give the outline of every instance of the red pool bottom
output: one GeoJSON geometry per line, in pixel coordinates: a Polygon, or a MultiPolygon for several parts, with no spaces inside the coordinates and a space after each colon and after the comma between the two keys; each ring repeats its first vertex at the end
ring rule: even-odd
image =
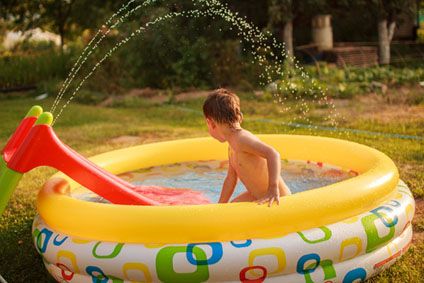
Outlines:
{"type": "Polygon", "coordinates": [[[138,186],[135,191],[144,196],[165,205],[187,205],[204,204],[208,204],[212,202],[200,192],[190,189],[170,188],[155,186],[138,186]]]}

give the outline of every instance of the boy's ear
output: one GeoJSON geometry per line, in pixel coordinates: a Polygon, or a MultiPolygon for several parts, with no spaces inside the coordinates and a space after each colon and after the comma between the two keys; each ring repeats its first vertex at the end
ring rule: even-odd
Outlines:
{"type": "Polygon", "coordinates": [[[215,128],[216,124],[215,123],[212,119],[208,118],[206,118],[208,124],[213,128],[215,128]]]}

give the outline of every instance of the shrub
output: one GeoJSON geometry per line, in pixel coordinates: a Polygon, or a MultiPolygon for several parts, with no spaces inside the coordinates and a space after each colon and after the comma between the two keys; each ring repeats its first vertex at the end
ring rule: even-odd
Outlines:
{"type": "Polygon", "coordinates": [[[0,56],[0,89],[6,89],[10,88],[34,85],[40,82],[52,79],[60,79],[64,77],[68,70],[67,65],[70,60],[71,54],[69,53],[62,54],[59,52],[46,51],[40,53],[28,55],[24,54],[15,55],[11,54],[0,56]]]}
{"type": "Polygon", "coordinates": [[[366,68],[352,67],[341,69],[329,64],[321,63],[317,66],[305,66],[306,74],[309,74],[308,78],[303,77],[299,69],[295,68],[292,64],[285,63],[284,67],[284,71],[277,83],[279,91],[288,96],[295,97],[312,98],[319,95],[319,88],[325,90],[326,94],[333,97],[345,98],[349,98],[355,95],[372,92],[381,93],[385,93],[389,87],[395,87],[412,84],[418,84],[424,77],[424,67],[401,68],[390,66],[381,67],[379,66],[366,68]]]}

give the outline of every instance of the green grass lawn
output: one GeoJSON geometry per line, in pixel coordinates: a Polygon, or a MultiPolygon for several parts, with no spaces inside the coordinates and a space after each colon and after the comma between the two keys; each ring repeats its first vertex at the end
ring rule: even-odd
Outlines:
{"type": "MultiPolygon", "coordinates": [[[[105,108],[75,104],[71,104],[55,125],[56,132],[63,141],[85,156],[89,156],[114,149],[121,148],[130,145],[124,141],[117,143],[115,138],[123,136],[138,136],[140,143],[145,143],[182,138],[207,136],[207,130],[202,116],[200,114],[202,99],[196,99],[184,103],[155,105],[144,101],[136,101],[125,107],[105,108]]],[[[36,252],[31,239],[31,223],[36,212],[35,201],[38,189],[55,170],[47,168],[40,168],[25,174],[0,222],[0,274],[9,282],[53,282],[44,268],[41,258],[36,252]]],[[[257,119],[264,118],[280,121],[286,120],[290,115],[280,113],[281,106],[270,102],[258,101],[247,95],[242,97],[242,108],[245,118],[244,127],[255,133],[281,133],[321,135],[346,139],[371,146],[385,153],[394,160],[399,168],[401,177],[410,187],[416,199],[421,205],[424,194],[424,141],[393,138],[363,134],[292,128],[275,123],[265,123],[257,119]]],[[[424,136],[424,105],[385,104],[376,100],[357,99],[336,102],[342,116],[339,120],[341,127],[407,135],[415,135],[424,136]]],[[[396,264],[371,280],[373,282],[420,282],[424,276],[424,218],[422,214],[416,216],[413,223],[415,235],[411,248],[396,264]]],[[[4,146],[8,138],[30,106],[37,103],[30,98],[0,100],[0,149],[4,146]]],[[[323,118],[326,112],[325,108],[315,108],[309,115],[310,120],[319,124],[324,123],[323,118]]],[[[52,100],[45,100],[40,104],[47,109],[52,105],[52,100]]]]}

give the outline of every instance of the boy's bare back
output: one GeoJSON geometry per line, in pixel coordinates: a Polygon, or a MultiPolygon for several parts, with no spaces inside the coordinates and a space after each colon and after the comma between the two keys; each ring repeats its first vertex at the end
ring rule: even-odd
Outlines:
{"type": "MultiPolygon", "coordinates": [[[[237,202],[244,201],[255,201],[262,198],[266,195],[268,188],[268,178],[269,180],[268,168],[266,159],[254,153],[249,152],[243,149],[249,147],[249,143],[262,143],[258,138],[247,130],[241,129],[238,133],[233,136],[233,139],[229,140],[229,165],[235,172],[240,180],[245,186],[248,191],[240,195],[233,200],[237,202]]],[[[279,177],[278,188],[279,186],[280,197],[291,193],[285,189],[285,184],[281,177],[279,177]]]]}

